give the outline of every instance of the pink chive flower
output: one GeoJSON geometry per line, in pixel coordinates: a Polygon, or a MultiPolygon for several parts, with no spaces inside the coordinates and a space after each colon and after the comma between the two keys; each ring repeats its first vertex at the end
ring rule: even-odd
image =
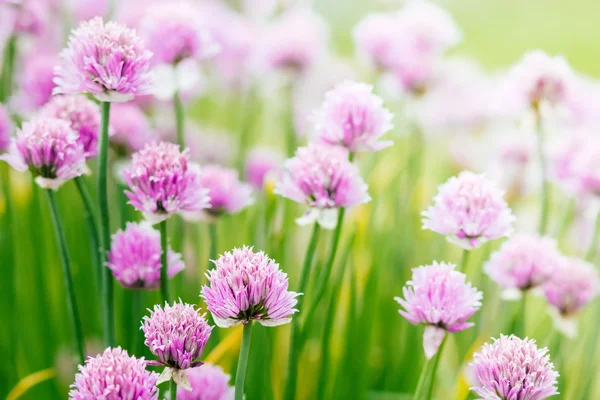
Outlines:
{"type": "Polygon", "coordinates": [[[235,389],[229,385],[230,375],[225,373],[220,366],[208,364],[203,364],[202,366],[196,367],[188,370],[188,376],[192,389],[190,392],[182,388],[178,388],[177,395],[177,400],[233,400],[235,389]]]}
{"type": "Polygon", "coordinates": [[[346,81],[325,94],[325,100],[320,108],[313,117],[315,125],[315,137],[317,141],[329,145],[339,145],[346,148],[351,152],[364,151],[378,151],[392,145],[392,141],[377,141],[381,136],[392,129],[393,114],[383,106],[383,100],[373,93],[373,87],[367,84],[350,81],[346,81]]]}
{"type": "Polygon", "coordinates": [[[131,205],[143,213],[146,219],[154,223],[160,222],[168,218],[173,213],[191,214],[198,213],[210,206],[208,191],[201,186],[200,176],[201,172],[199,166],[190,162],[187,150],[181,152],[178,145],[164,142],[151,142],[138,152],[133,155],[131,165],[124,170],[124,176],[129,189],[125,192],[129,199],[131,205]]]}
{"type": "Polygon", "coordinates": [[[140,22],[140,35],[145,38],[145,42],[153,53],[152,61],[159,64],[161,63],[174,65],[185,59],[203,60],[218,53],[219,47],[214,40],[210,31],[202,22],[200,18],[201,10],[195,2],[187,0],[177,0],[170,2],[157,2],[150,4],[144,16],[140,22]]]}
{"type": "Polygon", "coordinates": [[[583,145],[575,153],[570,155],[570,181],[577,193],[584,194],[589,194],[593,196],[600,196],[600,140],[594,136],[586,138],[581,144],[583,145]]]}
{"type": "Polygon", "coordinates": [[[71,129],[78,134],[78,140],[83,146],[86,158],[92,158],[96,156],[98,151],[97,145],[100,122],[100,112],[99,108],[95,103],[83,96],[76,96],[62,95],[53,97],[40,111],[40,116],[47,118],[57,118],[69,122],[71,129]]]}
{"type": "Polygon", "coordinates": [[[44,105],[51,99],[53,90],[55,87],[54,80],[54,66],[58,63],[58,58],[56,54],[47,52],[36,48],[26,55],[19,73],[18,79],[20,88],[18,98],[24,109],[29,110],[34,110],[44,105]]]}
{"type": "Polygon", "coordinates": [[[121,156],[126,156],[132,153],[140,150],[147,144],[157,137],[153,132],[147,117],[141,109],[137,105],[130,103],[120,103],[111,106],[109,131],[111,147],[121,156]]]}
{"type": "Polygon", "coordinates": [[[8,163],[14,168],[20,171],[29,170],[35,177],[36,182],[41,188],[56,190],[66,181],[81,175],[88,171],[85,162],[85,153],[82,145],[78,140],[78,136],[71,128],[68,122],[52,118],[41,118],[33,121],[24,123],[22,129],[17,131],[17,135],[11,142],[8,153],[4,154],[0,158],[8,163]]]}
{"type": "Polygon", "coordinates": [[[200,178],[200,185],[207,190],[210,196],[209,206],[204,211],[211,217],[217,217],[224,213],[237,213],[252,203],[252,189],[250,185],[239,181],[237,171],[217,165],[211,165],[203,167],[200,178]]]}
{"type": "Polygon", "coordinates": [[[395,47],[397,43],[399,32],[399,25],[400,19],[397,12],[387,12],[385,13],[370,13],[360,20],[353,30],[353,37],[356,49],[360,57],[367,60],[372,66],[379,70],[388,70],[394,67],[396,62],[395,47]]]}
{"type": "Polygon", "coordinates": [[[9,1],[0,2],[0,12],[10,15],[13,31],[18,34],[30,34],[38,36],[42,33],[47,26],[50,18],[51,9],[47,1],[39,0],[13,0],[9,1]]]}
{"type": "Polygon", "coordinates": [[[455,270],[455,265],[435,262],[431,265],[414,268],[412,278],[403,289],[404,298],[396,297],[395,300],[405,309],[398,312],[413,325],[426,324],[423,341],[426,358],[431,359],[438,349],[447,332],[451,333],[461,331],[475,325],[471,322],[465,322],[481,307],[482,293],[466,281],[466,275],[455,270]]]}
{"type": "Polygon", "coordinates": [[[447,236],[449,241],[469,250],[476,248],[487,241],[510,235],[512,231],[512,224],[515,218],[503,197],[504,192],[483,176],[467,171],[462,171],[457,177],[453,177],[439,187],[432,206],[422,213],[423,219],[423,229],[428,229],[447,236]]]}
{"type": "Polygon", "coordinates": [[[95,400],[99,399],[114,400],[158,400],[159,391],[156,387],[158,374],[146,370],[146,363],[143,357],[139,359],[128,355],[127,351],[118,348],[108,348],[100,355],[88,358],[84,366],[79,366],[79,372],[75,377],[75,383],[71,385],[71,390],[69,394],[69,399],[76,400],[95,400]]]}
{"type": "Polygon", "coordinates": [[[521,339],[513,335],[509,336],[501,335],[499,339],[494,339],[493,343],[485,343],[480,351],[475,353],[471,364],[470,364],[475,383],[470,389],[478,395],[480,399],[491,400],[542,400],[557,394],[557,379],[559,375],[550,361],[547,348],[538,349],[534,339],[521,339]]]}
{"type": "Polygon", "coordinates": [[[165,366],[166,368],[158,379],[157,385],[172,379],[180,386],[188,391],[193,390],[187,377],[187,369],[202,365],[202,362],[197,361],[201,356],[213,328],[208,323],[204,315],[200,315],[198,310],[193,305],[185,304],[180,301],[180,303],[174,302],[172,306],[165,304],[164,308],[157,304],[150,312],[150,316],[144,316],[141,328],[145,337],[145,344],[159,360],[148,362],[149,365],[165,366]]]}
{"type": "Polygon", "coordinates": [[[69,39],[68,46],[60,52],[62,63],[55,68],[55,94],[69,94],[90,93],[100,101],[109,102],[127,102],[137,96],[145,94],[149,90],[151,79],[149,71],[152,53],[145,48],[144,44],[134,31],[121,24],[110,21],[105,24],[100,16],[80,24],[78,28],[73,31],[69,39]]]}
{"type": "Polygon", "coordinates": [[[257,41],[256,50],[254,54],[256,66],[262,74],[273,70],[288,71],[299,74],[305,71],[315,64],[326,52],[326,48],[329,36],[329,29],[322,17],[307,8],[296,7],[286,11],[267,27],[257,41]]]}
{"type": "Polygon", "coordinates": [[[4,153],[8,149],[11,142],[13,126],[8,110],[4,106],[0,104],[0,153],[4,153]]]}
{"type": "MultiPolygon", "coordinates": [[[[161,257],[162,252],[159,233],[149,223],[127,223],[125,230],[120,230],[113,235],[107,266],[113,273],[116,279],[125,287],[131,289],[155,289],[159,287],[160,283],[161,257]]],[[[184,269],[184,263],[180,254],[169,250],[168,255],[168,277],[172,277],[184,269]]]]}
{"type": "Polygon", "coordinates": [[[299,148],[294,157],[285,161],[282,177],[278,183],[274,192],[299,203],[308,205],[309,210],[304,216],[295,220],[302,225],[317,222],[326,229],[332,229],[336,226],[337,212],[338,208],[343,207],[348,208],[360,204],[369,202],[371,199],[367,191],[367,185],[360,176],[357,167],[348,160],[347,152],[340,148],[313,144],[306,147],[299,148]]]}
{"type": "Polygon", "coordinates": [[[257,190],[262,190],[265,180],[269,174],[273,174],[278,175],[283,163],[283,159],[282,154],[274,150],[267,148],[255,148],[249,152],[246,158],[245,169],[245,176],[248,182],[257,190]]]}
{"type": "Polygon", "coordinates": [[[562,257],[559,251],[555,240],[547,237],[542,237],[536,234],[519,234],[506,241],[499,250],[492,254],[491,258],[485,265],[484,269],[487,275],[505,289],[505,296],[510,297],[517,295],[522,291],[528,290],[543,285],[553,274],[562,257]]]}
{"type": "Polygon", "coordinates": [[[299,310],[293,308],[297,303],[296,297],[301,294],[288,291],[288,282],[287,275],[279,269],[279,265],[262,252],[255,253],[253,249],[246,246],[242,248],[236,248],[231,252],[227,252],[214,262],[216,267],[207,273],[209,285],[202,288],[202,294],[217,326],[227,328],[235,325],[244,324],[254,320],[265,326],[276,326],[289,323],[293,314],[299,310]]]}
{"type": "Polygon", "coordinates": [[[576,315],[586,305],[595,299],[600,292],[600,279],[596,267],[592,264],[578,258],[572,257],[564,257],[554,271],[550,278],[543,287],[545,296],[551,307],[549,311],[557,328],[566,335],[573,338],[577,335],[576,315]]]}

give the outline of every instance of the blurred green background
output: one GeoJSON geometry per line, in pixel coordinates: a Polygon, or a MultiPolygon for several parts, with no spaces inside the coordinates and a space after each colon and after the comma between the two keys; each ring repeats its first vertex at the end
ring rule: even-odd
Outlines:
{"type": "MultiPolygon", "coordinates": [[[[325,398],[390,400],[408,399],[400,394],[413,392],[423,360],[421,344],[422,328],[410,326],[397,312],[398,306],[392,297],[400,295],[412,267],[439,259],[457,263],[461,253],[438,235],[421,231],[419,212],[429,204],[438,184],[457,172],[441,147],[428,149],[423,166],[398,163],[408,157],[408,138],[394,138],[396,146],[384,152],[360,158],[360,165],[374,201],[353,211],[347,219],[332,282],[301,358],[299,398],[312,399],[320,386],[325,398]]],[[[32,386],[20,399],[64,399],[74,374],[69,361],[69,329],[61,270],[44,194],[24,175],[9,170],[3,162],[3,195],[10,172],[10,201],[4,195],[0,202],[0,316],[2,323],[0,342],[0,399],[5,397],[23,377],[22,387],[32,386]]],[[[473,56],[489,69],[507,66],[519,59],[525,51],[536,48],[565,55],[575,69],[597,77],[600,66],[599,24],[600,3],[592,0],[458,0],[442,2],[451,12],[464,32],[463,43],[452,53],[473,56]]],[[[467,271],[470,279],[485,293],[484,306],[475,317],[477,327],[454,335],[447,345],[439,370],[437,400],[466,399],[468,386],[462,367],[470,352],[509,325],[515,306],[499,302],[497,287],[481,274],[481,264],[500,243],[492,243],[474,252],[467,271]]],[[[102,350],[99,312],[81,203],[73,183],[68,183],[57,194],[73,262],[78,297],[88,344],[94,354],[102,350]]],[[[581,335],[577,341],[563,341],[559,349],[553,348],[553,357],[562,373],[559,399],[599,399],[597,350],[598,304],[593,304],[582,317],[581,335]]],[[[280,399],[285,378],[289,326],[269,329],[257,326],[254,332],[246,390],[248,399],[280,399]]],[[[265,204],[280,213],[286,202],[266,192],[258,196],[256,205],[239,214],[219,221],[219,253],[243,244],[257,244],[257,231],[265,204]]],[[[365,12],[392,7],[370,1],[315,0],[315,6],[331,23],[336,51],[352,58],[353,47],[350,35],[351,28],[365,12]]],[[[208,256],[206,224],[188,227],[187,271],[176,279],[176,296],[203,306],[198,297],[208,256]]],[[[295,285],[310,229],[293,226],[283,245],[277,230],[263,246],[277,260],[295,285]]],[[[137,355],[149,355],[141,345],[139,330],[140,311],[133,309],[131,294],[116,285],[118,342],[137,355]]],[[[205,354],[229,372],[234,372],[241,331],[216,329],[205,354]]],[[[551,323],[541,299],[534,299],[528,306],[527,332],[542,344],[553,343],[551,323]]],[[[200,122],[233,128],[235,124],[223,109],[235,104],[206,100],[189,111],[189,115],[200,122]]],[[[268,104],[264,108],[256,139],[264,142],[281,133],[276,113],[268,104]]],[[[138,219],[139,215],[125,204],[113,183],[112,208],[113,233],[124,220],[138,219]]],[[[318,269],[327,255],[329,234],[320,243],[318,269]]],[[[145,293],[142,300],[146,308],[159,301],[158,293],[145,293]]],[[[295,216],[302,210],[287,203],[295,216]]]]}

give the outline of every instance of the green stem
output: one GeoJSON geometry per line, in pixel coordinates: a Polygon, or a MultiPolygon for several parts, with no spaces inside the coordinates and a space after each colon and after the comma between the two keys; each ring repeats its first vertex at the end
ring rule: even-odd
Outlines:
{"type": "Polygon", "coordinates": [[[214,264],[213,265],[212,260],[216,260],[217,256],[217,252],[218,238],[216,221],[208,223],[209,239],[210,243],[209,254],[209,259],[207,269],[207,271],[212,269],[214,264]]]}
{"type": "Polygon", "coordinates": [[[569,227],[575,215],[576,207],[576,199],[573,198],[569,200],[562,214],[557,231],[556,237],[560,242],[560,240],[569,227]]]}
{"type": "Polygon", "coordinates": [[[12,94],[13,84],[14,67],[16,55],[17,36],[13,35],[8,38],[6,45],[3,65],[1,73],[0,90],[0,103],[6,103],[12,94]]]}
{"type": "Polygon", "coordinates": [[[46,190],[49,206],[51,213],[52,220],[55,230],[56,239],[59,247],[67,294],[67,301],[71,318],[71,326],[75,349],[77,354],[79,363],[83,365],[85,361],[84,343],[80,317],[78,311],[75,293],[75,289],[72,276],[70,257],[68,251],[65,234],[60,219],[55,196],[53,190],[46,190]]]}
{"type": "MultiPolygon", "coordinates": [[[[110,102],[103,102],[101,105],[101,122],[98,147],[99,147],[98,162],[98,196],[101,234],[100,239],[100,247],[101,251],[100,255],[101,265],[105,264],[110,245],[110,222],[107,179],[108,175],[108,133],[110,113],[110,102]]],[[[103,268],[104,272],[103,287],[104,315],[104,338],[106,346],[113,346],[115,342],[114,311],[113,286],[113,278],[110,268],[103,268]]]]}
{"type": "Polygon", "coordinates": [[[463,249],[460,262],[456,270],[460,272],[464,272],[466,269],[466,267],[468,264],[470,253],[470,251],[466,249],[463,249]]]}
{"type": "Polygon", "coordinates": [[[161,259],[160,282],[160,289],[163,301],[168,304],[169,300],[168,277],[168,255],[167,232],[167,221],[165,218],[159,225],[161,240],[161,259]]]}
{"type": "Polygon", "coordinates": [[[539,232],[542,236],[545,234],[547,227],[550,202],[550,189],[547,177],[547,173],[546,158],[544,152],[544,130],[542,124],[540,112],[536,112],[536,128],[538,135],[537,146],[538,156],[540,163],[542,184],[541,205],[539,227],[539,232]]]}
{"type": "Polygon", "coordinates": [[[178,92],[175,92],[173,99],[173,103],[175,116],[176,128],[176,134],[177,142],[183,152],[185,148],[184,125],[184,108],[180,96],[178,92]]]}
{"type": "Polygon", "coordinates": [[[297,142],[296,132],[294,123],[293,108],[293,84],[290,84],[286,89],[286,108],[284,111],[284,125],[286,141],[287,153],[288,157],[292,157],[296,150],[297,145],[296,140],[297,142]]]}
{"type": "Polygon", "coordinates": [[[429,375],[429,380],[426,400],[430,400],[432,396],[437,371],[439,363],[446,340],[448,335],[446,334],[439,347],[436,355],[435,356],[433,365],[431,371],[429,375]]]}
{"type": "Polygon", "coordinates": [[[83,202],[84,208],[84,216],[88,228],[90,244],[92,251],[92,264],[94,271],[98,290],[101,291],[102,279],[101,261],[99,252],[100,246],[100,240],[98,234],[98,228],[93,206],[93,202],[89,194],[85,180],[82,176],[75,177],[75,182],[83,202]]]}
{"type": "Polygon", "coordinates": [[[596,247],[598,244],[598,240],[600,236],[600,212],[598,212],[595,222],[593,235],[589,244],[588,250],[587,250],[585,258],[586,261],[591,262],[593,259],[595,255],[596,251],[596,247]]]}
{"type": "Polygon", "coordinates": [[[142,290],[131,290],[130,292],[132,296],[132,314],[133,330],[132,328],[133,336],[131,339],[131,348],[133,352],[137,357],[141,356],[141,351],[140,342],[141,344],[140,336],[141,332],[139,328],[142,317],[141,306],[141,298],[142,290]]]}
{"type": "Polygon", "coordinates": [[[177,385],[175,381],[171,379],[169,387],[170,393],[170,400],[176,400],[177,396],[177,385]]]}
{"type": "Polygon", "coordinates": [[[515,316],[515,320],[514,324],[513,333],[520,338],[524,338],[525,336],[526,308],[528,291],[524,290],[522,292],[522,296],[518,310],[515,316]]]}
{"type": "MultiPolygon", "coordinates": [[[[298,346],[296,346],[300,333],[299,318],[292,319],[292,326],[290,336],[288,371],[288,378],[285,399],[294,399],[296,393],[297,373],[297,368],[298,346]]],[[[319,224],[314,222],[313,230],[305,256],[298,289],[298,293],[303,293],[305,292],[312,265],[313,260],[318,241],[320,230],[319,224]]],[[[297,308],[301,310],[302,301],[305,295],[298,297],[297,308]]]]}
{"type": "Polygon", "coordinates": [[[244,386],[249,354],[252,330],[252,319],[244,325],[243,329],[243,333],[237,368],[235,384],[235,400],[243,400],[244,396],[244,386]]]}
{"type": "Polygon", "coordinates": [[[423,396],[425,388],[426,381],[432,366],[432,359],[426,359],[423,365],[421,372],[413,398],[413,400],[420,400],[423,396]]]}

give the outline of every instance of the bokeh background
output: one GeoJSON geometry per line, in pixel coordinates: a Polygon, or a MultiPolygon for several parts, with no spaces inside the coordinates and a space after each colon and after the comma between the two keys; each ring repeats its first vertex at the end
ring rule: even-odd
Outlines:
{"type": "MultiPolygon", "coordinates": [[[[422,366],[421,329],[411,325],[397,313],[398,304],[392,298],[400,294],[412,268],[438,259],[457,263],[461,253],[437,234],[421,231],[419,213],[429,204],[437,186],[460,169],[448,154],[448,141],[429,142],[421,165],[413,165],[406,160],[411,139],[398,129],[390,135],[397,145],[379,154],[360,158],[360,165],[374,201],[351,212],[347,221],[333,275],[334,281],[312,326],[317,326],[300,358],[299,398],[314,398],[318,390],[327,398],[389,400],[409,399],[422,366]]],[[[0,198],[0,398],[12,393],[11,399],[64,399],[74,374],[70,359],[69,333],[62,274],[45,197],[26,174],[16,173],[2,164],[0,170],[11,177],[11,189],[0,198]]],[[[575,70],[594,76],[600,75],[599,25],[600,3],[592,0],[454,0],[438,2],[450,11],[463,31],[463,42],[450,54],[471,56],[489,70],[506,67],[518,60],[528,50],[539,48],[551,54],[564,54],[575,70]]],[[[491,243],[473,252],[466,274],[485,294],[483,308],[475,315],[476,327],[452,336],[441,360],[435,399],[468,399],[468,379],[463,368],[472,351],[507,327],[516,306],[500,301],[497,286],[481,273],[481,265],[500,243],[491,243]]],[[[264,246],[296,283],[309,232],[309,228],[293,227],[283,247],[276,233],[263,243],[257,243],[264,207],[277,213],[286,201],[273,195],[269,186],[257,196],[257,204],[237,215],[225,217],[218,225],[219,253],[244,244],[264,246]]],[[[90,254],[82,206],[74,185],[69,183],[57,193],[73,263],[77,291],[89,352],[95,354],[102,349],[100,313],[92,271],[89,267],[90,254]]],[[[599,304],[595,303],[581,317],[580,337],[552,350],[553,359],[560,359],[560,399],[600,399],[597,341],[599,304]]],[[[289,326],[272,329],[255,326],[246,388],[248,400],[281,398],[285,378],[289,326]]],[[[313,7],[329,21],[332,29],[334,51],[349,60],[355,60],[350,30],[366,12],[397,8],[398,2],[315,0],[313,7]]],[[[186,271],[175,279],[175,294],[186,302],[203,304],[198,296],[208,258],[207,227],[202,223],[189,227],[187,237],[186,271]]],[[[199,123],[228,131],[235,141],[239,119],[235,100],[214,93],[190,106],[186,115],[199,123]]],[[[134,307],[132,295],[116,285],[117,341],[135,354],[148,356],[139,331],[140,310],[134,307]]],[[[228,372],[234,371],[242,331],[216,329],[205,353],[208,361],[221,365],[228,372]]],[[[253,138],[255,142],[283,146],[277,96],[265,99],[253,138]]],[[[543,345],[552,344],[551,324],[542,299],[535,299],[528,304],[527,334],[543,345]]],[[[139,214],[126,204],[114,183],[111,204],[113,232],[125,221],[139,219],[139,214]]],[[[566,202],[559,194],[554,197],[551,231],[557,232],[560,212],[566,202]]],[[[526,217],[534,201],[527,197],[510,204],[526,217]]],[[[143,308],[159,302],[158,293],[145,293],[142,298],[143,308]]],[[[326,239],[320,247],[317,267],[325,261],[328,248],[326,239]]],[[[560,244],[565,252],[576,252],[567,239],[560,244]]]]}

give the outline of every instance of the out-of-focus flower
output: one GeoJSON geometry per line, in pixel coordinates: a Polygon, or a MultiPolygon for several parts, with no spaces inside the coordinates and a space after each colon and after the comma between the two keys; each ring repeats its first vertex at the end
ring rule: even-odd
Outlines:
{"type": "Polygon", "coordinates": [[[284,12],[264,30],[258,39],[255,54],[255,67],[260,74],[267,74],[272,70],[289,71],[299,75],[316,63],[318,59],[326,54],[329,32],[328,26],[323,18],[308,8],[296,7],[284,12]]]}
{"type": "Polygon", "coordinates": [[[24,59],[18,72],[19,90],[17,98],[18,107],[27,112],[35,110],[44,105],[51,99],[53,90],[55,86],[53,81],[54,77],[54,67],[57,63],[59,59],[56,55],[35,48],[33,51],[28,52],[24,59]]]}
{"type": "Polygon", "coordinates": [[[110,123],[109,130],[111,145],[120,156],[126,156],[136,151],[140,150],[149,142],[156,138],[156,136],[151,129],[149,121],[143,111],[137,106],[128,102],[127,104],[116,104],[111,107],[110,123]]]}
{"type": "Polygon", "coordinates": [[[84,366],[79,366],[79,372],[75,377],[75,382],[71,387],[69,398],[73,400],[119,399],[138,400],[158,400],[159,391],[156,386],[158,374],[146,370],[146,363],[143,357],[139,359],[128,355],[127,351],[118,348],[108,348],[100,355],[88,358],[84,366]]]}
{"type": "Polygon", "coordinates": [[[347,208],[360,204],[369,202],[371,198],[367,191],[368,187],[359,174],[357,167],[348,160],[347,152],[341,148],[313,144],[298,149],[294,157],[285,161],[282,177],[278,183],[275,192],[298,203],[307,205],[309,209],[302,217],[295,220],[302,225],[318,222],[325,229],[333,229],[337,223],[338,209],[342,207],[347,208]]]}
{"type": "Polygon", "coordinates": [[[150,60],[152,53],[146,49],[143,42],[134,31],[121,24],[111,21],[105,24],[100,17],[81,23],[79,27],[73,31],[69,39],[68,46],[60,52],[62,63],[55,68],[55,82],[57,86],[53,92],[57,94],[69,94],[90,93],[100,101],[111,102],[124,102],[132,100],[136,96],[146,94],[151,83],[150,68],[150,60]]]}
{"type": "Polygon", "coordinates": [[[178,145],[164,142],[151,142],[138,152],[133,155],[131,165],[124,170],[124,177],[130,189],[124,193],[128,196],[131,205],[143,213],[146,219],[154,223],[160,222],[168,218],[172,213],[193,214],[198,213],[210,206],[208,191],[201,186],[200,177],[201,171],[198,165],[189,162],[187,150],[181,152],[178,145]]]}
{"type": "Polygon", "coordinates": [[[233,400],[235,389],[229,385],[230,375],[225,373],[220,366],[208,364],[204,364],[201,366],[189,369],[187,373],[192,389],[190,392],[182,388],[177,390],[177,400],[233,400]]]}
{"type": "Polygon", "coordinates": [[[78,140],[82,145],[87,159],[91,158],[96,156],[98,151],[97,145],[100,122],[100,112],[99,108],[95,103],[83,96],[78,96],[62,95],[53,97],[40,111],[40,116],[46,118],[57,118],[69,122],[71,129],[78,134],[78,140]]]}
{"type": "Polygon", "coordinates": [[[322,105],[313,117],[315,125],[314,132],[315,139],[324,144],[345,147],[349,152],[366,151],[378,151],[392,145],[392,141],[377,141],[381,136],[392,129],[393,114],[383,106],[383,100],[373,93],[373,87],[367,84],[350,81],[346,81],[328,92],[322,105]]]}
{"type": "Polygon", "coordinates": [[[19,34],[26,33],[38,36],[42,33],[48,24],[51,10],[49,2],[41,0],[18,0],[14,1],[6,1],[0,2],[0,14],[11,14],[7,21],[10,21],[13,32],[19,34]]]}
{"type": "Polygon", "coordinates": [[[213,218],[225,213],[233,214],[238,212],[252,203],[252,188],[248,184],[240,182],[238,176],[237,171],[217,165],[211,165],[203,167],[200,178],[200,183],[203,188],[207,189],[210,197],[209,206],[203,211],[209,216],[213,218]]]}
{"type": "Polygon", "coordinates": [[[485,265],[484,270],[492,279],[505,289],[505,297],[510,298],[520,296],[520,292],[541,286],[551,277],[559,264],[562,256],[558,250],[554,239],[533,234],[519,234],[506,241],[499,250],[492,254],[491,258],[485,265]]]}
{"type": "Polygon", "coordinates": [[[414,268],[412,278],[403,289],[404,298],[396,297],[395,300],[405,309],[398,312],[414,325],[426,324],[423,342],[426,358],[430,359],[435,355],[447,332],[457,332],[471,327],[475,324],[467,321],[481,306],[482,293],[466,281],[466,275],[455,270],[455,265],[435,262],[431,265],[414,268]]]}
{"type": "Polygon", "coordinates": [[[594,136],[592,136],[584,140],[580,149],[570,156],[571,162],[569,166],[569,171],[563,171],[570,175],[570,181],[574,186],[577,193],[582,194],[587,194],[595,196],[600,196],[600,139],[594,136]]]}
{"type": "Polygon", "coordinates": [[[395,49],[401,28],[399,24],[400,20],[398,12],[378,12],[376,13],[371,13],[362,18],[354,28],[353,33],[354,42],[360,57],[365,59],[374,67],[379,70],[388,70],[394,67],[396,63],[396,58],[395,49]]]}
{"type": "Polygon", "coordinates": [[[75,19],[78,23],[81,22],[86,21],[95,17],[100,16],[107,15],[110,10],[110,0],[67,0],[67,3],[70,3],[69,6],[75,19]]]}
{"type": "Polygon", "coordinates": [[[8,110],[2,105],[0,105],[0,154],[8,150],[11,140],[13,128],[13,124],[10,117],[8,110]]]}
{"type": "Polygon", "coordinates": [[[505,236],[509,236],[512,232],[512,224],[515,218],[503,197],[503,192],[483,176],[469,171],[463,171],[457,177],[453,177],[439,187],[432,206],[422,213],[423,219],[423,229],[428,229],[447,236],[449,241],[469,250],[476,248],[487,241],[505,236]]]}
{"type": "MultiPolygon", "coordinates": [[[[147,222],[140,223],[127,223],[125,230],[120,230],[113,235],[107,266],[113,273],[116,279],[125,287],[131,289],[156,289],[160,284],[161,256],[162,252],[160,240],[160,233],[147,222]]],[[[168,277],[172,277],[184,269],[184,264],[180,254],[168,250],[168,277]]]]}
{"type": "Polygon", "coordinates": [[[288,282],[287,275],[279,269],[279,265],[262,252],[255,253],[250,247],[236,248],[231,252],[227,252],[214,262],[216,267],[207,273],[209,285],[202,288],[202,294],[217,326],[227,328],[235,325],[244,324],[254,320],[265,326],[276,326],[289,323],[293,314],[299,310],[293,308],[297,302],[298,293],[288,291],[288,282]]]}
{"type": "Polygon", "coordinates": [[[255,148],[249,152],[246,158],[245,175],[248,182],[257,190],[262,190],[265,179],[268,174],[274,174],[278,175],[281,169],[283,162],[283,157],[281,153],[269,148],[255,148]]]}
{"type": "Polygon", "coordinates": [[[471,388],[481,399],[500,400],[542,400],[557,394],[557,379],[559,375],[550,361],[547,348],[538,349],[534,339],[521,339],[513,335],[509,336],[502,335],[491,344],[485,343],[480,351],[474,354],[473,361],[470,365],[475,382],[471,388]]]}
{"type": "Polygon", "coordinates": [[[556,328],[569,337],[575,337],[577,334],[576,315],[582,308],[596,298],[600,292],[600,279],[595,266],[581,259],[573,257],[563,257],[557,268],[555,268],[550,278],[544,286],[544,293],[546,298],[552,307],[548,310],[553,318],[556,328]]]}
{"type": "Polygon", "coordinates": [[[33,121],[24,123],[22,129],[17,131],[17,135],[11,142],[8,152],[0,157],[20,172],[28,170],[35,176],[36,183],[42,188],[56,190],[67,180],[74,178],[87,172],[85,161],[85,153],[82,145],[78,140],[78,136],[66,121],[52,118],[41,118],[33,121]]]}
{"type": "Polygon", "coordinates": [[[185,304],[180,301],[180,303],[175,302],[171,307],[168,303],[163,307],[157,304],[148,316],[144,316],[141,328],[145,336],[145,344],[156,357],[158,357],[159,361],[149,361],[148,365],[164,365],[166,368],[158,379],[157,384],[173,379],[177,384],[188,391],[192,390],[187,374],[187,370],[202,364],[199,360],[213,328],[209,325],[204,315],[200,315],[198,310],[193,305],[185,304]]]}

